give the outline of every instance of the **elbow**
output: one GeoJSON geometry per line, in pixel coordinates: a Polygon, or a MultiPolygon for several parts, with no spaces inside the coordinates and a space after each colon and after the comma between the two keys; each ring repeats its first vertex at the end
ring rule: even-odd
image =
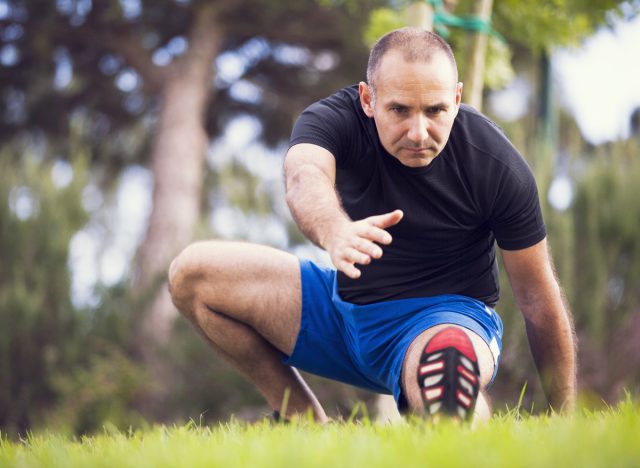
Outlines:
{"type": "Polygon", "coordinates": [[[304,177],[304,168],[288,168],[285,164],[285,197],[288,207],[292,210],[296,201],[300,198],[302,194],[301,189],[304,177]]]}

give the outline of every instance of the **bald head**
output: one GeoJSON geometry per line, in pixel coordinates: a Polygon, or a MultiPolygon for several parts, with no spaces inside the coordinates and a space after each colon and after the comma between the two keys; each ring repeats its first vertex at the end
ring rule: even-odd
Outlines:
{"type": "Polygon", "coordinates": [[[457,65],[452,50],[448,43],[435,33],[416,28],[408,27],[392,31],[381,37],[374,45],[370,53],[367,70],[367,81],[370,87],[375,90],[377,73],[382,63],[383,58],[388,51],[399,51],[406,62],[431,62],[435,55],[443,53],[452,67],[455,79],[452,85],[452,89],[457,84],[458,78],[457,65]]]}

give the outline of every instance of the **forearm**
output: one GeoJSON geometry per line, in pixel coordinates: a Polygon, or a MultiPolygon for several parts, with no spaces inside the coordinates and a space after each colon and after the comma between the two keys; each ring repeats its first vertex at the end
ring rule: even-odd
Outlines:
{"type": "Polygon", "coordinates": [[[563,299],[559,287],[550,295],[546,295],[531,302],[524,302],[521,306],[525,319],[526,330],[532,353],[549,404],[555,411],[566,411],[574,408],[576,396],[576,342],[570,312],[563,299]]]}
{"type": "Polygon", "coordinates": [[[313,165],[307,164],[286,169],[286,200],[293,217],[303,234],[318,246],[326,248],[326,238],[336,224],[350,222],[349,218],[342,208],[333,183],[327,175],[313,165]]]}
{"type": "Polygon", "coordinates": [[[359,220],[351,220],[342,208],[335,187],[335,157],[325,149],[311,144],[292,145],[285,159],[286,199],[291,212],[301,231],[313,242],[328,252],[335,267],[350,278],[355,279],[360,278],[361,272],[354,264],[366,265],[382,256],[383,252],[380,246],[391,244],[392,238],[386,229],[401,221],[403,214],[401,210],[375,215],[359,220]]]}

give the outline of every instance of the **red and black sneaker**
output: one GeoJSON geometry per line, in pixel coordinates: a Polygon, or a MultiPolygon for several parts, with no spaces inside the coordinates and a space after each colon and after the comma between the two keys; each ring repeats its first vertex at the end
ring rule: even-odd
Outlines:
{"type": "Polygon", "coordinates": [[[472,417],[479,390],[479,369],[476,355],[470,340],[465,332],[455,327],[449,327],[437,333],[427,344],[420,359],[417,375],[418,383],[425,406],[426,414],[431,415],[442,413],[454,418],[469,421],[472,417]]]}

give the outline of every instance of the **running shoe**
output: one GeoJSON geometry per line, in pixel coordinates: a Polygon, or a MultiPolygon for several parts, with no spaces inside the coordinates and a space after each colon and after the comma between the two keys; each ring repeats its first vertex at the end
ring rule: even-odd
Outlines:
{"type": "Polygon", "coordinates": [[[472,419],[479,390],[479,370],[477,358],[471,342],[466,333],[457,327],[448,327],[439,332],[427,343],[420,359],[417,375],[418,383],[425,408],[426,414],[434,416],[438,414],[443,414],[453,418],[468,421],[472,419]]]}

